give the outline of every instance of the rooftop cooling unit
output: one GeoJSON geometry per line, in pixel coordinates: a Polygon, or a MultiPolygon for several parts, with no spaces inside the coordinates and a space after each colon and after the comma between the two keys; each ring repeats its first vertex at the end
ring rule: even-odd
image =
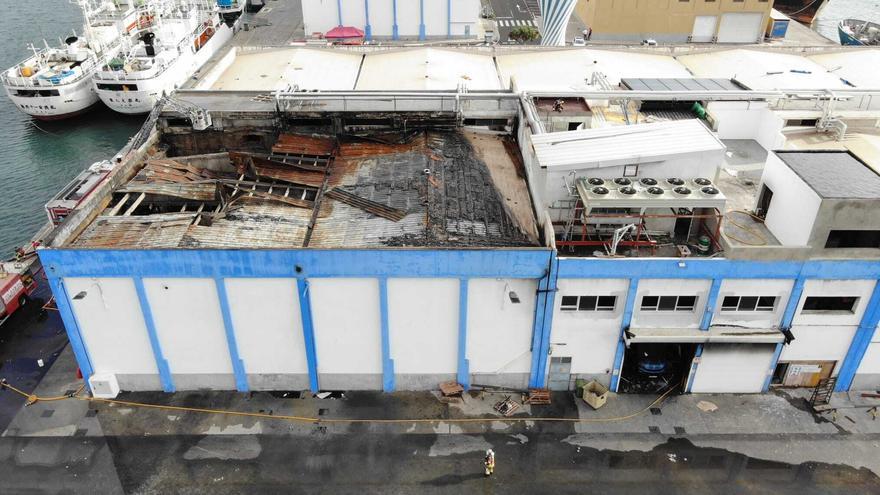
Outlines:
{"type": "Polygon", "coordinates": [[[710,179],[704,178],[694,178],[692,182],[695,185],[699,188],[699,187],[710,186],[712,185],[712,181],[710,179]]]}
{"type": "Polygon", "coordinates": [[[609,189],[608,189],[604,187],[598,186],[592,188],[592,192],[593,194],[602,195],[606,195],[609,193],[609,189]]]}
{"type": "Polygon", "coordinates": [[[667,178],[666,181],[669,185],[674,186],[683,186],[685,183],[683,179],[679,178],[667,178]]]}
{"type": "Polygon", "coordinates": [[[647,186],[656,186],[658,182],[657,181],[656,179],[650,178],[643,178],[639,181],[642,185],[647,186]]]}
{"type": "Polygon", "coordinates": [[[628,186],[632,184],[632,182],[629,178],[621,177],[620,178],[616,178],[614,179],[614,183],[621,186],[628,186]]]}
{"type": "Polygon", "coordinates": [[[605,184],[605,180],[600,178],[589,178],[587,182],[591,185],[594,186],[602,186],[605,184]]]}
{"type": "Polygon", "coordinates": [[[618,192],[624,195],[630,196],[634,195],[638,192],[637,191],[634,187],[630,186],[623,186],[618,189],[618,192]]]}
{"type": "Polygon", "coordinates": [[[654,186],[651,186],[646,189],[647,193],[651,195],[657,196],[662,195],[664,194],[664,190],[662,188],[654,186]]]}
{"type": "Polygon", "coordinates": [[[676,187],[672,190],[677,194],[683,196],[685,196],[690,195],[692,191],[688,188],[683,186],[678,186],[680,187],[676,187]]]}

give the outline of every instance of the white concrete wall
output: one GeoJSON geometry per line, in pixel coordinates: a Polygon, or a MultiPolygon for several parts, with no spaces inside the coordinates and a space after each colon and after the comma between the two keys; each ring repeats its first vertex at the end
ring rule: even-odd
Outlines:
{"type": "Polygon", "coordinates": [[[803,293],[793,320],[793,325],[850,325],[855,326],[859,325],[876,283],[872,280],[806,280],[804,286],[803,293]],[[831,312],[825,313],[801,312],[805,301],[808,296],[853,296],[859,298],[854,309],[854,313],[831,312]]]}
{"type": "MultiPolygon", "coordinates": [[[[325,33],[338,25],[337,0],[302,0],[303,20],[305,34],[308,38],[312,33],[317,32],[325,33]]],[[[364,25],[356,25],[354,26],[362,29],[364,25]]],[[[343,17],[343,21],[346,22],[343,17]]]]}
{"type": "Polygon", "coordinates": [[[870,343],[857,371],[857,375],[880,375],[880,326],[874,332],[870,343]]]}
{"type": "Polygon", "coordinates": [[[239,354],[247,374],[304,374],[308,372],[296,279],[244,278],[231,278],[225,280],[231,315],[239,354]]]}
{"type": "MultiPolygon", "coordinates": [[[[402,37],[417,37],[419,33],[420,15],[420,8],[418,0],[398,0],[397,5],[397,19],[399,34],[402,37]]],[[[427,21],[429,17],[426,12],[425,20],[427,21]]]]}
{"type": "Polygon", "coordinates": [[[767,150],[779,149],[783,146],[785,139],[781,132],[784,125],[784,120],[771,111],[767,102],[736,102],[715,101],[707,103],[707,111],[715,122],[717,127],[716,131],[720,139],[751,139],[756,141],[767,150]]]}
{"type": "Polygon", "coordinates": [[[775,345],[759,344],[706,344],[695,373],[692,388],[692,393],[761,393],[766,380],[775,349],[775,345]]]}
{"type": "MultiPolygon", "coordinates": [[[[466,26],[470,26],[470,32],[471,36],[476,36],[480,18],[481,4],[479,0],[452,0],[452,7],[451,17],[452,25],[451,27],[453,36],[464,36],[466,33],[466,26]]],[[[441,4],[441,8],[445,8],[445,0],[432,0],[436,3],[441,4]]],[[[446,33],[446,26],[439,26],[440,32],[446,33]]],[[[446,16],[436,16],[440,19],[446,19],[446,16]]]]}
{"type": "Polygon", "coordinates": [[[721,284],[715,309],[713,314],[712,325],[734,325],[752,328],[773,328],[779,326],[787,304],[794,282],[792,280],[756,279],[724,279],[721,284]],[[731,311],[725,312],[721,311],[724,296],[776,296],[776,305],[774,311],[770,312],[748,311],[731,311]]]}
{"type": "Polygon", "coordinates": [[[143,281],[163,355],[167,361],[177,389],[181,390],[204,387],[234,389],[233,370],[215,282],[208,278],[145,278],[143,281]]]}
{"type": "Polygon", "coordinates": [[[456,373],[458,365],[459,305],[459,281],[455,279],[388,279],[389,326],[391,354],[396,374],[433,374],[456,373]]]}
{"type": "Polygon", "coordinates": [[[527,279],[496,279],[470,279],[468,289],[468,306],[467,357],[471,374],[488,373],[529,373],[531,368],[531,342],[533,329],[537,281],[527,279]],[[509,290],[516,292],[520,299],[520,303],[511,303],[508,294],[509,290]]]}
{"type": "Polygon", "coordinates": [[[65,278],[64,282],[68,295],[71,299],[82,292],[86,294],[80,299],[70,301],[95,373],[105,373],[143,375],[159,375],[133,280],[125,278],[65,278]]]}
{"type": "Polygon", "coordinates": [[[759,195],[764,183],[774,192],[766,218],[765,224],[777,239],[785,246],[807,246],[822,199],[774,154],[769,153],[758,191],[759,195]]]}
{"type": "Polygon", "coordinates": [[[369,13],[370,20],[373,36],[388,37],[392,37],[393,13],[393,9],[392,0],[370,0],[369,13]]]}
{"type": "Polygon", "coordinates": [[[378,280],[374,279],[328,278],[309,279],[309,286],[317,355],[317,366],[319,374],[382,374],[382,360],[378,280]]]}
{"type": "Polygon", "coordinates": [[[629,281],[625,279],[559,279],[555,301],[550,342],[553,357],[572,357],[571,373],[586,375],[606,375],[609,379],[620,334],[622,316],[625,305],[629,281]],[[584,296],[617,296],[616,306],[614,312],[588,311],[560,311],[562,296],[584,296]]]}
{"type": "Polygon", "coordinates": [[[783,347],[783,351],[780,357],[780,361],[835,361],[839,362],[832,374],[836,375],[839,370],[840,365],[847,353],[857,328],[852,326],[801,326],[795,325],[791,328],[796,340],[783,347]]]}
{"type": "Polygon", "coordinates": [[[706,306],[706,301],[711,285],[711,280],[689,279],[643,279],[639,281],[637,294],[634,305],[631,326],[637,328],[699,328],[706,306]],[[665,295],[673,295],[698,296],[694,311],[640,311],[642,296],[662,296],[665,295]]]}

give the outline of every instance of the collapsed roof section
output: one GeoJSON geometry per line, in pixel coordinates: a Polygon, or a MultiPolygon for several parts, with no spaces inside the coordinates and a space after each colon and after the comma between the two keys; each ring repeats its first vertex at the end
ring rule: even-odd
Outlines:
{"type": "Polygon", "coordinates": [[[266,152],[232,151],[185,157],[154,157],[146,161],[132,179],[114,191],[110,204],[69,245],[84,248],[146,249],[155,248],[250,248],[503,247],[538,246],[537,227],[522,169],[503,137],[460,132],[417,132],[347,136],[339,139],[316,135],[282,134],[266,152]]]}

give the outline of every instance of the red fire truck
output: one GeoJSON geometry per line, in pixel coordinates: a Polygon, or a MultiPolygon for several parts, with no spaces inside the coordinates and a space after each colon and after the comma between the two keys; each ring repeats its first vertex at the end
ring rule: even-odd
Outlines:
{"type": "Polygon", "coordinates": [[[0,270],[0,326],[17,310],[29,302],[31,294],[36,290],[37,284],[29,269],[21,273],[14,272],[14,267],[7,271],[7,265],[14,265],[11,263],[4,263],[0,270]]]}

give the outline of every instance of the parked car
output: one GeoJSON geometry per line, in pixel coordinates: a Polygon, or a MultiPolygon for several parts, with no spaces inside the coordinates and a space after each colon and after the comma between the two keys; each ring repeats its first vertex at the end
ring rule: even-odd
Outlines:
{"type": "Polygon", "coordinates": [[[575,37],[572,43],[573,46],[586,46],[585,38],[581,37],[575,37]]]}

